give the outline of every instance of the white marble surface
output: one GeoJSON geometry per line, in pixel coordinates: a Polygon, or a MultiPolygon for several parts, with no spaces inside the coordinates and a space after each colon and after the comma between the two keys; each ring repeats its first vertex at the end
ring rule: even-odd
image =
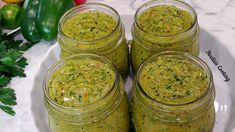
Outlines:
{"type": "MultiPolygon", "coordinates": [[[[14,110],[16,111],[16,115],[13,117],[8,115],[1,111],[0,112],[0,132],[32,132],[37,131],[31,115],[30,106],[30,92],[32,88],[33,79],[38,68],[40,62],[43,57],[47,51],[53,44],[43,42],[37,44],[27,51],[26,51],[24,55],[28,60],[29,65],[25,69],[27,77],[25,78],[15,78],[11,81],[10,86],[16,90],[17,100],[18,105],[14,106],[14,110]]],[[[228,52],[234,56],[235,56],[235,0],[184,0],[188,3],[194,7],[198,15],[199,20],[199,25],[211,35],[217,39],[222,44],[226,47],[228,52]]],[[[139,6],[149,0],[88,0],[88,2],[100,2],[105,3],[113,7],[121,14],[133,14],[139,6]]]]}

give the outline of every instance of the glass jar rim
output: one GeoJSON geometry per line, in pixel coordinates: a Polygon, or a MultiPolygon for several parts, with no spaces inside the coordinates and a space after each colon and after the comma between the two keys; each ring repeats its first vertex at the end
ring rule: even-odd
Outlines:
{"type": "Polygon", "coordinates": [[[118,12],[113,8],[112,7],[105,4],[99,3],[88,3],[80,5],[74,7],[70,9],[60,18],[58,26],[58,31],[60,35],[72,42],[77,43],[89,44],[93,43],[97,43],[101,42],[106,39],[111,35],[115,33],[116,30],[118,30],[118,28],[121,22],[120,20],[120,16],[118,12]],[[65,34],[64,33],[62,29],[62,23],[66,20],[64,20],[67,16],[69,19],[69,16],[75,12],[77,12],[75,11],[81,9],[85,8],[85,10],[95,10],[97,9],[87,8],[88,7],[92,7],[94,6],[98,7],[102,9],[106,9],[110,11],[115,14],[116,19],[117,17],[117,22],[115,27],[112,32],[105,36],[101,38],[94,40],[77,40],[70,37],[65,34]]]}
{"type": "Polygon", "coordinates": [[[116,87],[118,86],[119,79],[116,67],[110,60],[105,57],[104,56],[91,53],[80,53],[78,54],[72,55],[58,61],[52,66],[51,67],[46,74],[43,80],[43,91],[44,95],[48,101],[49,103],[53,105],[53,107],[56,107],[64,109],[68,109],[79,110],[84,109],[87,107],[95,106],[98,103],[102,102],[102,100],[104,100],[109,97],[110,93],[114,91],[116,92],[117,91],[116,87]],[[64,63],[74,60],[77,60],[75,59],[88,60],[98,60],[109,65],[110,67],[114,72],[114,81],[111,88],[110,89],[104,96],[94,102],[87,104],[79,106],[71,107],[73,106],[66,106],[59,104],[52,99],[49,95],[48,90],[48,79],[52,76],[54,72],[63,66],[64,63]]]}
{"type": "Polygon", "coordinates": [[[209,67],[203,60],[198,57],[192,55],[188,53],[177,51],[164,51],[159,53],[158,53],[151,56],[143,61],[138,70],[136,76],[137,74],[136,79],[137,91],[144,95],[144,97],[145,97],[156,104],[162,105],[168,107],[179,107],[186,106],[192,104],[194,104],[199,102],[201,103],[197,104],[199,105],[194,107],[199,107],[205,103],[202,100],[206,98],[206,97],[211,95],[209,94],[212,93],[214,84],[213,83],[213,76],[211,71],[209,67]],[[139,83],[139,78],[141,71],[146,64],[150,62],[154,62],[151,60],[154,59],[160,56],[164,56],[165,55],[175,55],[185,57],[193,62],[199,66],[204,70],[206,71],[208,78],[208,86],[206,91],[202,94],[200,98],[197,99],[186,103],[178,104],[170,104],[158,101],[148,95],[143,89],[140,82],[139,83]]]}
{"type": "MultiPolygon", "coordinates": [[[[150,36],[160,38],[166,39],[164,38],[178,37],[183,36],[192,31],[197,25],[197,14],[193,7],[188,4],[185,2],[178,0],[154,0],[150,1],[140,6],[137,10],[134,17],[134,22],[141,31],[149,35],[150,36]],[[137,20],[139,15],[142,11],[141,10],[146,7],[150,6],[151,7],[159,5],[157,4],[160,3],[160,5],[173,5],[175,3],[182,5],[188,8],[192,13],[188,12],[192,15],[193,19],[193,21],[192,25],[188,29],[181,33],[175,35],[163,36],[153,34],[146,31],[140,26],[137,20]]],[[[143,10],[144,11],[147,9],[143,10]]]]}

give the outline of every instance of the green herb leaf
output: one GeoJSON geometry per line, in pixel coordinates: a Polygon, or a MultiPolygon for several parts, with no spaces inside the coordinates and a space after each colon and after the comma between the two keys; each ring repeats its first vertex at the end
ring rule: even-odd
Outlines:
{"type": "Polygon", "coordinates": [[[0,109],[11,115],[15,115],[15,113],[11,106],[16,105],[16,97],[15,92],[13,89],[9,88],[5,88],[12,78],[17,76],[24,77],[26,76],[23,68],[27,65],[26,58],[23,57],[23,52],[33,46],[32,45],[31,43],[25,43],[24,44],[22,40],[15,40],[13,35],[2,34],[2,32],[0,29],[0,109]]]}
{"type": "Polygon", "coordinates": [[[15,112],[11,107],[7,106],[0,105],[0,109],[1,109],[7,113],[13,116],[15,115],[15,112]]]}
{"type": "Polygon", "coordinates": [[[11,79],[9,77],[5,77],[3,74],[1,77],[0,75],[0,86],[4,86],[8,84],[9,83],[11,79]]]}
{"type": "Polygon", "coordinates": [[[9,88],[0,88],[0,100],[3,104],[8,105],[16,105],[17,103],[16,102],[16,98],[15,91],[13,89],[9,88]]]}
{"type": "Polygon", "coordinates": [[[25,68],[25,66],[29,63],[25,62],[27,61],[27,59],[23,57],[24,58],[19,59],[17,62],[17,66],[22,67],[20,68],[25,68]]]}
{"type": "Polygon", "coordinates": [[[14,66],[15,62],[14,63],[13,59],[8,56],[6,57],[5,57],[1,59],[0,60],[1,63],[8,66],[14,66]]]}
{"type": "Polygon", "coordinates": [[[11,76],[14,77],[18,76],[21,77],[26,77],[26,74],[25,74],[23,69],[18,67],[12,67],[14,68],[10,67],[9,68],[11,72],[11,76]]]}
{"type": "Polygon", "coordinates": [[[25,51],[32,47],[33,45],[34,44],[30,43],[26,42],[28,43],[22,43],[20,46],[19,44],[19,48],[18,46],[19,51],[25,51]]]}
{"type": "Polygon", "coordinates": [[[9,71],[7,67],[8,66],[2,65],[0,65],[0,72],[1,74],[5,73],[9,73],[9,71]]]}

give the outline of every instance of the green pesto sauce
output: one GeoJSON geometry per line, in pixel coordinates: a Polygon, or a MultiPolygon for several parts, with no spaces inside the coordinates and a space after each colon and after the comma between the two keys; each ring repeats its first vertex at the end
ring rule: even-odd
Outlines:
{"type": "Polygon", "coordinates": [[[79,106],[92,103],[97,101],[106,95],[111,89],[115,80],[114,73],[110,67],[108,65],[98,61],[92,60],[75,60],[69,62],[64,65],[53,74],[48,82],[49,96],[57,103],[64,106],[73,106],[71,107],[79,106]]]}
{"type": "Polygon", "coordinates": [[[116,20],[111,16],[103,12],[93,11],[90,11],[86,12],[80,13],[68,19],[62,26],[62,30],[66,36],[67,35],[69,37],[79,41],[79,40],[88,41],[97,40],[106,36],[113,32],[117,24],[116,20]]]}
{"type": "Polygon", "coordinates": [[[192,25],[193,21],[193,19],[190,13],[189,12],[176,7],[177,6],[167,5],[160,5],[162,6],[157,6],[151,7],[142,13],[141,13],[137,19],[137,22],[143,30],[151,34],[162,36],[167,36],[176,35],[184,32],[189,29],[192,25]]]}
{"type": "Polygon", "coordinates": [[[205,92],[207,89],[209,84],[208,77],[205,71],[201,68],[190,61],[188,60],[181,59],[170,57],[158,57],[157,60],[146,65],[142,70],[139,77],[140,83],[143,89],[149,96],[157,101],[168,104],[183,104],[191,102],[196,100],[202,96],[205,92]]]}

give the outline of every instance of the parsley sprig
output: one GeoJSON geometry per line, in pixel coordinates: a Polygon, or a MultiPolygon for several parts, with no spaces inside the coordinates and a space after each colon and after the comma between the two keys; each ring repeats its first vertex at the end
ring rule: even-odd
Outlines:
{"type": "Polygon", "coordinates": [[[27,59],[23,57],[23,52],[32,46],[32,44],[30,43],[25,43],[24,44],[22,40],[15,40],[13,35],[7,35],[5,32],[4,35],[0,29],[0,109],[11,115],[15,115],[15,112],[12,108],[12,106],[17,104],[16,99],[15,91],[7,86],[13,77],[19,76],[20,77],[25,77],[24,69],[27,64],[27,59]]]}

